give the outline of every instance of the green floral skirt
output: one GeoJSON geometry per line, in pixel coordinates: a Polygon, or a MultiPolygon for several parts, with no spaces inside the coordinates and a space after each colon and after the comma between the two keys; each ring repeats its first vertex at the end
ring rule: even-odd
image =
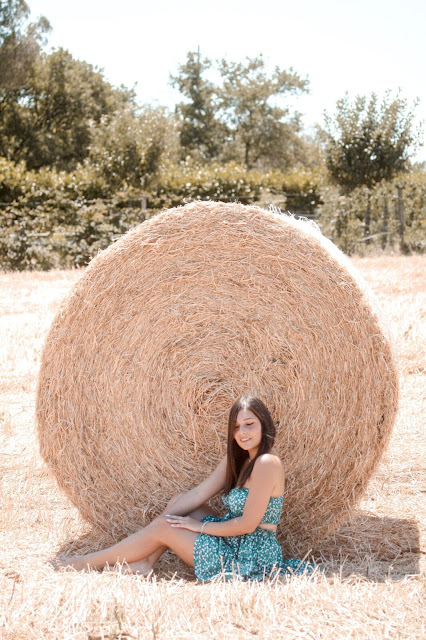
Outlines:
{"type": "MultiPolygon", "coordinates": [[[[312,573],[315,568],[312,564],[294,558],[283,560],[281,548],[274,532],[259,527],[252,533],[229,537],[201,534],[196,537],[194,548],[194,569],[196,577],[202,581],[208,581],[222,575],[226,580],[238,577],[244,580],[262,580],[266,577],[272,577],[276,575],[288,575],[312,573]]],[[[228,513],[225,517],[207,516],[201,522],[221,522],[230,519],[228,513]]]]}

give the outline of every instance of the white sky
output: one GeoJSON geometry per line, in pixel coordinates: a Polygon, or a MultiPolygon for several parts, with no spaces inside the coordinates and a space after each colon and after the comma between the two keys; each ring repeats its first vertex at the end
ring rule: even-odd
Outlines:
{"type": "MultiPolygon", "coordinates": [[[[123,84],[136,89],[139,102],[173,107],[181,98],[180,94],[169,86],[169,74],[176,72],[178,64],[185,63],[187,52],[200,46],[201,54],[215,60],[223,57],[237,61],[262,54],[270,67],[290,68],[310,80],[310,94],[293,99],[292,103],[301,112],[307,130],[316,122],[321,122],[324,109],[334,113],[335,102],[348,90],[352,97],[374,91],[381,96],[387,88],[395,92],[400,88],[402,96],[411,101],[419,97],[418,118],[426,121],[426,0],[293,0],[289,2],[282,0],[215,0],[211,2],[192,0],[123,0],[118,3],[105,0],[26,0],[31,9],[31,19],[44,14],[53,26],[48,47],[65,47],[76,57],[103,69],[106,78],[115,85],[123,84]]],[[[426,144],[417,155],[417,160],[426,160],[426,144]]]]}

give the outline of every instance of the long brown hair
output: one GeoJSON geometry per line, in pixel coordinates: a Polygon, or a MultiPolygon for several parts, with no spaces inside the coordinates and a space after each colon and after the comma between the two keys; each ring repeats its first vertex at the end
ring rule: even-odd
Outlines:
{"type": "Polygon", "coordinates": [[[257,458],[261,455],[269,452],[272,448],[274,444],[276,432],[275,426],[271,415],[264,403],[258,398],[250,396],[242,396],[233,405],[230,411],[228,423],[228,436],[227,459],[226,478],[225,482],[224,493],[228,494],[231,489],[237,486],[242,487],[250,476],[257,458]],[[261,422],[262,434],[257,454],[252,461],[248,464],[243,473],[241,473],[242,467],[249,457],[248,452],[241,449],[235,440],[235,434],[236,424],[238,413],[242,410],[248,410],[254,413],[261,422]]]}

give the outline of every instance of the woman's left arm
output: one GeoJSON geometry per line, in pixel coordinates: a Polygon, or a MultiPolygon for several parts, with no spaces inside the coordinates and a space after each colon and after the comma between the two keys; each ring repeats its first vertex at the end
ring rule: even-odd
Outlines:
{"type": "MultiPolygon", "coordinates": [[[[204,523],[203,533],[216,536],[234,536],[252,533],[260,523],[266,510],[273,490],[279,480],[281,471],[281,464],[275,455],[264,454],[256,460],[250,479],[250,487],[242,516],[237,517],[224,522],[212,522],[204,523]]],[[[168,521],[175,527],[184,528],[200,533],[203,523],[189,517],[167,516],[168,521]]]]}

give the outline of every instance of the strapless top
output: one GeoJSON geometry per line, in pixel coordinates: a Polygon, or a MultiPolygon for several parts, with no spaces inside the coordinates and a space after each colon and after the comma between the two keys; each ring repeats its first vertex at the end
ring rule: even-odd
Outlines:
{"type": "MultiPolygon", "coordinates": [[[[233,487],[227,495],[222,495],[222,501],[232,518],[242,516],[249,489],[245,487],[233,487]]],[[[268,523],[278,525],[280,521],[283,503],[283,496],[276,497],[271,497],[266,510],[260,524],[264,524],[268,523]]]]}

